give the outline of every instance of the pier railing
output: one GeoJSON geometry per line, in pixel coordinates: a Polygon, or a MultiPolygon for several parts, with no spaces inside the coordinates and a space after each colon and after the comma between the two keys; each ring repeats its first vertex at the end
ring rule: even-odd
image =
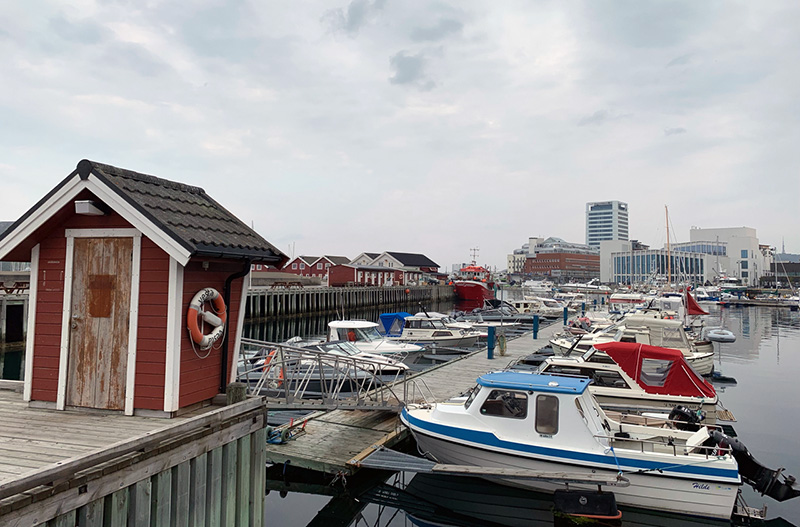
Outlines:
{"type": "Polygon", "coordinates": [[[242,344],[237,372],[237,381],[247,384],[248,394],[264,397],[268,407],[284,409],[364,409],[397,410],[401,408],[406,397],[408,369],[401,363],[392,365],[376,360],[350,355],[342,355],[284,344],[242,338],[242,344]]]}

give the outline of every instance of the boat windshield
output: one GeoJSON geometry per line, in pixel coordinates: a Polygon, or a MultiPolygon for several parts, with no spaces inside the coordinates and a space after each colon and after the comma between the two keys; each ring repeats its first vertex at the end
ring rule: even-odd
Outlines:
{"type": "Polygon", "coordinates": [[[378,331],[376,327],[369,327],[367,328],[358,328],[356,331],[357,338],[355,339],[358,341],[366,341],[370,342],[375,341],[380,341],[384,339],[378,331]]]}
{"type": "Polygon", "coordinates": [[[331,354],[343,356],[351,356],[359,354],[360,350],[350,342],[342,341],[338,341],[336,342],[332,342],[319,346],[320,350],[331,354]]]}
{"type": "Polygon", "coordinates": [[[481,388],[480,385],[475,385],[469,392],[468,398],[467,399],[464,404],[465,404],[465,408],[468,409],[476,397],[481,388]]]}

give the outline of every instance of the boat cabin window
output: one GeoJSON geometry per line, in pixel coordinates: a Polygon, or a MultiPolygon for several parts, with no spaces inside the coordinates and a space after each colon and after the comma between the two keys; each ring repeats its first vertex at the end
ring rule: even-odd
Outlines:
{"type": "Polygon", "coordinates": [[[608,371],[594,370],[592,377],[595,386],[609,387],[629,389],[631,388],[618,372],[614,371],[608,371]]]}
{"type": "Polygon", "coordinates": [[[643,383],[649,386],[658,387],[663,387],[670,371],[673,361],[658,359],[642,358],[640,378],[643,383]]]}
{"type": "Polygon", "coordinates": [[[664,328],[662,336],[662,341],[659,345],[663,347],[680,348],[684,347],[683,332],[683,328],[664,328]]]}
{"type": "Polygon", "coordinates": [[[484,402],[480,410],[482,415],[496,416],[523,419],[527,417],[528,396],[526,393],[507,390],[492,390],[484,402]]]}
{"type": "Polygon", "coordinates": [[[559,402],[558,397],[554,396],[539,394],[536,398],[536,411],[535,428],[538,433],[546,435],[555,435],[558,431],[558,424],[559,402]]]}
{"type": "Polygon", "coordinates": [[[432,334],[433,337],[450,337],[454,334],[450,331],[434,331],[432,334]]]}
{"type": "Polygon", "coordinates": [[[480,385],[475,385],[469,392],[467,400],[465,402],[465,408],[467,408],[468,409],[476,397],[480,390],[480,385]]]}
{"type": "Polygon", "coordinates": [[[593,349],[589,349],[583,356],[584,361],[589,362],[598,363],[613,364],[617,363],[609,356],[606,353],[597,351],[593,349]]]}

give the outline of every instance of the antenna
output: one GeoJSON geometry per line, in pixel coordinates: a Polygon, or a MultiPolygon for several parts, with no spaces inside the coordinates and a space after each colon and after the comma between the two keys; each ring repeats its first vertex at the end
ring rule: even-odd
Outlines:
{"type": "Polygon", "coordinates": [[[477,263],[477,258],[479,253],[479,249],[480,248],[477,247],[470,249],[470,252],[472,261],[472,265],[476,265],[477,263]]]}

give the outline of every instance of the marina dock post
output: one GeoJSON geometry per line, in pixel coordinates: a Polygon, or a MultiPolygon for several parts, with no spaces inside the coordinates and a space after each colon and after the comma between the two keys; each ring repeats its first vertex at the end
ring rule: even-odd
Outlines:
{"type": "Polygon", "coordinates": [[[488,327],[487,346],[487,359],[494,359],[495,335],[496,328],[493,326],[488,327]]]}
{"type": "Polygon", "coordinates": [[[566,325],[567,325],[568,317],[568,309],[569,308],[565,307],[563,309],[563,324],[566,325]]]}
{"type": "Polygon", "coordinates": [[[534,340],[538,339],[539,323],[539,316],[540,315],[536,314],[533,317],[533,327],[532,331],[533,337],[534,340]]]}

